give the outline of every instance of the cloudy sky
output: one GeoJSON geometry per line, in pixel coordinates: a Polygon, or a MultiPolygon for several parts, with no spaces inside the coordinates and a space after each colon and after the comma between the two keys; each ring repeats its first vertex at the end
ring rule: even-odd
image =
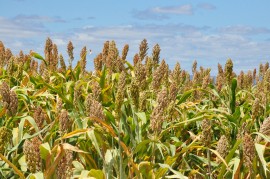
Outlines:
{"type": "Polygon", "coordinates": [[[165,58],[171,69],[178,60],[184,69],[190,70],[193,61],[197,60],[199,66],[209,67],[213,69],[211,74],[216,74],[218,62],[224,65],[228,58],[233,59],[235,71],[252,69],[270,60],[270,10],[270,0],[233,0],[220,1],[200,0],[138,0],[134,1],[120,0],[79,0],[75,1],[63,0],[0,0],[0,40],[16,54],[21,50],[28,52],[32,49],[43,55],[43,50],[46,38],[50,37],[58,46],[61,53],[66,57],[66,46],[69,40],[73,42],[77,56],[84,45],[94,52],[88,56],[89,63],[88,68],[93,69],[92,59],[102,50],[103,44],[106,40],[115,40],[120,51],[126,43],[130,45],[129,59],[131,60],[138,49],[140,43],[145,37],[148,41],[150,49],[157,43],[161,46],[161,58],[165,58]]]}

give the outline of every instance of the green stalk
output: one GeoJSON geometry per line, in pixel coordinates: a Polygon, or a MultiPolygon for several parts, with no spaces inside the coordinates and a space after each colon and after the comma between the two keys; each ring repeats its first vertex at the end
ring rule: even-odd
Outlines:
{"type": "Polygon", "coordinates": [[[212,179],[212,175],[211,164],[211,156],[210,158],[211,154],[211,152],[208,148],[207,150],[207,154],[208,164],[208,168],[209,178],[212,179]]]}

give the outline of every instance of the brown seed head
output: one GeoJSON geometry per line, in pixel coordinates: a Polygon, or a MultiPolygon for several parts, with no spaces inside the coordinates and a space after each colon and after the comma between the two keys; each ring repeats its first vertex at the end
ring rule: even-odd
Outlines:
{"type": "Polygon", "coordinates": [[[228,59],[225,65],[225,75],[227,82],[226,80],[227,84],[229,84],[230,86],[231,82],[231,81],[233,77],[233,63],[231,59],[228,59]]]}
{"type": "MultiPolygon", "coordinates": [[[[225,158],[227,155],[229,151],[229,142],[226,136],[224,135],[222,135],[217,144],[217,152],[222,156],[220,157],[225,158]]],[[[219,159],[218,161],[220,162],[219,159]]]]}
{"type": "Polygon", "coordinates": [[[56,172],[57,176],[58,179],[67,179],[71,178],[72,172],[72,167],[73,155],[71,150],[65,150],[64,155],[59,162],[57,166],[56,172]]]}
{"type": "Polygon", "coordinates": [[[43,128],[43,124],[45,120],[45,115],[41,107],[39,107],[41,106],[37,107],[34,113],[34,119],[37,125],[40,130],[43,128]]]}
{"type": "Polygon", "coordinates": [[[74,48],[73,44],[70,40],[67,46],[67,50],[69,57],[69,66],[71,67],[72,66],[72,62],[74,59],[74,57],[73,52],[74,48]]]}
{"type": "Polygon", "coordinates": [[[86,46],[84,46],[81,51],[80,56],[81,57],[80,61],[80,65],[82,72],[85,72],[86,66],[86,62],[87,64],[86,60],[87,50],[86,46]]]}
{"type": "Polygon", "coordinates": [[[244,87],[244,78],[245,76],[243,71],[242,70],[238,76],[237,81],[238,84],[236,85],[241,89],[245,88],[244,87]]]}
{"type": "Polygon", "coordinates": [[[171,75],[171,80],[175,82],[176,84],[180,84],[181,80],[181,69],[180,64],[181,63],[177,62],[171,75]]]}
{"type": "Polygon", "coordinates": [[[252,166],[253,160],[255,157],[255,151],[254,142],[251,136],[247,133],[245,133],[243,137],[243,150],[244,164],[250,169],[248,170],[252,170],[252,166]]]}
{"type": "Polygon", "coordinates": [[[8,48],[7,48],[5,52],[6,61],[5,64],[7,64],[9,60],[13,55],[11,50],[8,48]]]}
{"type": "Polygon", "coordinates": [[[153,60],[155,67],[158,63],[159,65],[160,56],[160,52],[161,50],[159,44],[157,44],[153,47],[152,54],[153,60]]]}
{"type": "Polygon", "coordinates": [[[202,140],[204,144],[204,145],[209,147],[211,143],[212,137],[211,123],[210,120],[206,119],[205,118],[202,122],[201,126],[202,132],[202,140]]]}
{"type": "Polygon", "coordinates": [[[11,138],[11,132],[4,126],[2,127],[0,127],[0,154],[4,154],[5,152],[6,147],[9,142],[11,138]]]}
{"type": "Polygon", "coordinates": [[[145,39],[143,39],[140,45],[139,49],[140,51],[139,52],[139,56],[142,61],[143,61],[146,55],[147,55],[148,45],[147,40],[145,39]]]}
{"type": "Polygon", "coordinates": [[[18,104],[18,99],[17,94],[13,91],[11,91],[10,94],[10,101],[8,109],[8,111],[11,116],[15,116],[17,112],[18,104]]]}
{"type": "MultiPolygon", "coordinates": [[[[270,136],[270,117],[269,117],[265,119],[264,119],[263,123],[260,127],[260,128],[259,132],[267,136],[270,136]]],[[[260,142],[261,138],[262,137],[258,136],[257,137],[256,141],[259,142],[260,142]]]]}
{"type": "Polygon", "coordinates": [[[123,49],[122,52],[122,60],[126,60],[127,55],[129,50],[129,46],[130,45],[126,44],[123,49]]]}
{"type": "Polygon", "coordinates": [[[5,49],[4,45],[2,41],[0,41],[0,66],[3,67],[4,67],[5,63],[5,49]]]}
{"type": "Polygon", "coordinates": [[[65,109],[63,109],[60,114],[59,119],[59,129],[60,133],[64,133],[68,132],[68,131],[71,126],[71,122],[69,118],[68,113],[65,109]]]}
{"type": "Polygon", "coordinates": [[[52,56],[52,60],[50,65],[50,69],[53,71],[57,71],[56,70],[58,67],[58,57],[59,59],[58,54],[58,49],[56,44],[53,44],[52,53],[53,51],[52,56]]]}
{"type": "Polygon", "coordinates": [[[102,53],[99,53],[94,59],[94,63],[95,71],[97,72],[102,70],[102,66],[103,62],[102,64],[103,59],[102,61],[103,58],[102,53]]]}
{"type": "Polygon", "coordinates": [[[104,45],[102,53],[102,59],[104,60],[102,60],[105,64],[106,62],[106,60],[109,53],[109,49],[110,43],[111,42],[107,41],[104,43],[104,45]]]}
{"type": "Polygon", "coordinates": [[[61,53],[59,57],[60,61],[60,72],[64,73],[65,71],[66,73],[66,65],[63,57],[61,53]]]}
{"type": "Polygon", "coordinates": [[[41,157],[40,154],[40,150],[39,148],[42,143],[38,138],[39,137],[36,137],[30,140],[27,139],[24,143],[23,148],[23,152],[26,157],[27,166],[31,173],[35,173],[39,171],[41,171],[42,163],[41,157]]]}
{"type": "Polygon", "coordinates": [[[135,105],[135,106],[138,110],[139,104],[139,86],[138,82],[134,79],[132,79],[130,86],[130,92],[133,105],[135,105]]]}
{"type": "Polygon", "coordinates": [[[101,88],[98,82],[97,81],[93,81],[92,86],[92,88],[93,98],[98,101],[101,94],[102,89],[101,88]]]}
{"type": "Polygon", "coordinates": [[[193,63],[192,68],[192,72],[194,75],[197,70],[197,63],[196,59],[193,63]]]}
{"type": "Polygon", "coordinates": [[[140,60],[140,58],[138,54],[136,53],[133,58],[133,63],[135,67],[140,60]]]}
{"type": "MultiPolygon", "coordinates": [[[[5,82],[3,82],[0,88],[0,93],[2,97],[2,100],[4,104],[9,105],[10,101],[10,90],[9,85],[5,82]]],[[[7,105],[6,107],[8,107],[7,105]]]]}

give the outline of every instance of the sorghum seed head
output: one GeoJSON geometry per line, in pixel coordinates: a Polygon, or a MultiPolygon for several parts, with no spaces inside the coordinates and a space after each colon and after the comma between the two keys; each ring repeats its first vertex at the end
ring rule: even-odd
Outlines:
{"type": "Polygon", "coordinates": [[[67,46],[67,50],[69,57],[71,61],[74,59],[73,53],[74,47],[72,42],[70,40],[67,46]]]}
{"type": "Polygon", "coordinates": [[[129,46],[130,45],[126,44],[123,49],[122,52],[122,60],[126,60],[127,55],[129,50],[129,46]]]}
{"type": "Polygon", "coordinates": [[[201,126],[202,130],[202,140],[205,146],[210,146],[212,138],[212,135],[211,124],[210,120],[206,119],[202,120],[201,126]]]}
{"type": "Polygon", "coordinates": [[[71,177],[72,173],[72,167],[73,155],[71,150],[65,150],[64,153],[65,153],[63,157],[59,162],[57,166],[56,175],[57,173],[57,178],[60,179],[69,179],[71,177]]]}
{"type": "Polygon", "coordinates": [[[36,137],[30,140],[27,139],[24,143],[23,148],[23,152],[26,157],[27,166],[31,173],[35,173],[39,171],[41,171],[42,163],[41,157],[40,155],[40,151],[39,146],[43,143],[38,139],[40,138],[36,137]]]}
{"type": "Polygon", "coordinates": [[[254,142],[251,136],[247,133],[245,133],[243,137],[243,151],[244,163],[251,171],[252,167],[253,160],[255,157],[255,151],[254,142]]]}
{"type": "Polygon", "coordinates": [[[13,56],[12,52],[8,47],[5,52],[6,61],[6,65],[7,63],[12,56],[13,56]]]}
{"type": "Polygon", "coordinates": [[[228,59],[225,65],[225,72],[226,80],[227,84],[230,84],[233,77],[233,63],[231,59],[228,59]]]}
{"type": "Polygon", "coordinates": [[[11,116],[13,116],[17,113],[18,103],[18,99],[17,94],[13,91],[11,91],[10,94],[10,101],[9,105],[8,110],[11,116]]]}
{"type": "Polygon", "coordinates": [[[152,56],[154,64],[155,65],[159,64],[160,56],[160,52],[161,50],[159,44],[156,44],[153,48],[152,52],[152,56]]]}
{"type": "Polygon", "coordinates": [[[139,58],[140,56],[140,58],[142,62],[143,60],[147,54],[148,46],[147,40],[145,39],[144,38],[140,45],[139,58]]]}
{"type": "Polygon", "coordinates": [[[193,63],[192,68],[192,73],[194,74],[197,70],[197,62],[196,59],[193,63]]]}
{"type": "Polygon", "coordinates": [[[105,64],[106,60],[106,59],[109,53],[109,48],[110,42],[108,41],[107,40],[104,44],[103,50],[102,53],[102,59],[104,60],[102,60],[105,64]]]}
{"type": "Polygon", "coordinates": [[[94,81],[92,84],[92,88],[93,98],[98,101],[101,94],[102,89],[101,88],[98,82],[94,81]]]}
{"type": "Polygon", "coordinates": [[[244,73],[242,70],[238,76],[237,83],[238,83],[237,86],[241,89],[245,88],[244,87],[244,73]]]}
{"type": "Polygon", "coordinates": [[[227,155],[229,151],[229,142],[226,136],[224,135],[222,135],[217,144],[217,151],[223,159],[224,158],[227,156],[227,155]]]}
{"type": "Polygon", "coordinates": [[[81,51],[80,55],[81,59],[80,60],[80,66],[82,71],[85,72],[86,64],[87,63],[86,60],[87,50],[86,46],[84,46],[81,51]]]}
{"type": "Polygon", "coordinates": [[[4,126],[2,127],[0,127],[0,154],[4,154],[6,147],[11,137],[11,132],[4,126]]]}
{"type": "Polygon", "coordinates": [[[97,72],[102,70],[103,59],[102,61],[103,56],[102,53],[99,53],[94,59],[94,63],[95,71],[97,72]]]}
{"type": "Polygon", "coordinates": [[[5,82],[3,82],[0,88],[0,93],[2,97],[2,101],[7,104],[11,103],[10,102],[10,90],[9,85],[5,82]]]}
{"type": "MultiPolygon", "coordinates": [[[[267,136],[270,136],[270,117],[269,117],[265,119],[264,120],[261,126],[260,125],[260,129],[259,132],[267,136]]],[[[262,137],[258,136],[257,137],[256,141],[259,142],[260,142],[261,138],[262,137]]]]}
{"type": "Polygon", "coordinates": [[[68,132],[69,129],[71,125],[71,122],[69,118],[68,113],[66,110],[62,110],[59,117],[59,130],[61,133],[65,133],[68,132]]]}
{"type": "Polygon", "coordinates": [[[137,109],[139,106],[139,86],[138,82],[134,79],[132,79],[130,86],[130,92],[132,100],[133,106],[134,104],[137,109]]]}
{"type": "Polygon", "coordinates": [[[133,58],[133,63],[135,67],[140,60],[140,58],[138,54],[136,53],[133,58]]]}
{"type": "Polygon", "coordinates": [[[147,77],[150,77],[152,74],[153,62],[152,58],[148,57],[146,59],[145,65],[146,63],[146,73],[147,77]]]}
{"type": "Polygon", "coordinates": [[[43,126],[43,124],[45,120],[45,114],[44,114],[42,109],[40,106],[36,108],[34,114],[34,119],[39,129],[41,130],[43,126]]]}
{"type": "Polygon", "coordinates": [[[61,72],[65,72],[66,70],[66,65],[63,57],[61,53],[59,57],[60,61],[60,70],[61,72]]]}

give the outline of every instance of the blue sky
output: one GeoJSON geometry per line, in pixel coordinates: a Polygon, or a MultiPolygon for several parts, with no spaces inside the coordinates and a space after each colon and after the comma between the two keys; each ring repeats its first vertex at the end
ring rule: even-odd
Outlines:
{"type": "Polygon", "coordinates": [[[224,64],[229,57],[234,61],[235,72],[252,69],[270,60],[270,25],[269,21],[270,15],[270,0],[240,0],[236,1],[230,0],[225,1],[195,0],[144,0],[129,1],[119,0],[115,1],[109,0],[81,0],[75,1],[65,0],[0,0],[0,40],[16,54],[21,49],[26,52],[32,49],[42,54],[46,38],[50,37],[58,46],[60,52],[66,57],[66,46],[69,40],[73,41],[77,58],[83,45],[94,52],[88,56],[89,63],[88,68],[93,69],[92,59],[102,50],[103,44],[106,40],[115,40],[120,52],[125,44],[131,45],[128,59],[132,60],[134,54],[138,52],[140,41],[146,38],[149,44],[149,56],[153,47],[157,42],[161,47],[161,58],[165,58],[171,69],[178,60],[183,68],[190,71],[193,60],[197,60],[199,66],[212,67],[212,74],[216,73],[218,63],[224,64]]]}

